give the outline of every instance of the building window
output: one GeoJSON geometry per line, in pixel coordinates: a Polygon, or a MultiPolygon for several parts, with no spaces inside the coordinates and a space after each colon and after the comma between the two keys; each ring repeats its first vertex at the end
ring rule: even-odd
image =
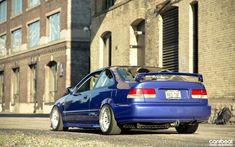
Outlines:
{"type": "Polygon", "coordinates": [[[2,22],[6,21],[7,17],[7,0],[2,0],[0,3],[0,22],[2,22]]]}
{"type": "Polygon", "coordinates": [[[22,0],[12,0],[13,4],[12,5],[12,10],[13,8],[12,12],[12,16],[16,16],[20,14],[21,12],[22,14],[22,0]]]}
{"type": "Polygon", "coordinates": [[[46,73],[47,71],[46,76],[46,80],[47,80],[46,82],[47,86],[46,84],[47,89],[46,90],[47,94],[45,95],[47,95],[46,100],[47,103],[54,102],[56,97],[57,88],[58,84],[57,83],[58,79],[57,62],[53,61],[52,61],[48,63],[46,73]]]}
{"type": "Polygon", "coordinates": [[[179,68],[178,65],[178,29],[178,7],[173,7],[172,5],[172,7],[168,9],[164,12],[161,14],[163,22],[162,31],[163,29],[162,48],[163,68],[173,71],[177,72],[179,68]]]}
{"type": "Polygon", "coordinates": [[[41,22],[37,21],[35,22],[34,22],[28,25],[29,32],[28,33],[28,39],[29,47],[31,48],[36,46],[39,45],[40,37],[40,23],[41,22]]]}
{"type": "Polygon", "coordinates": [[[145,61],[145,20],[141,19],[138,19],[132,23],[130,33],[130,65],[140,65],[140,66],[144,65],[145,61]]]}
{"type": "Polygon", "coordinates": [[[30,93],[28,102],[35,102],[36,98],[37,80],[36,72],[37,66],[36,64],[31,64],[33,65],[29,65],[30,71],[30,78],[29,83],[30,81],[29,86],[30,90],[29,91],[30,93]]]}
{"type": "Polygon", "coordinates": [[[54,14],[48,17],[49,26],[48,30],[49,28],[48,32],[49,38],[50,41],[54,41],[60,39],[60,13],[55,13],[57,14],[54,14]]]}
{"type": "Polygon", "coordinates": [[[190,60],[190,72],[197,73],[198,73],[198,2],[193,2],[190,6],[190,25],[189,23],[190,27],[189,35],[190,41],[190,54],[189,58],[190,56],[189,62],[190,60]]]}
{"type": "Polygon", "coordinates": [[[12,46],[13,52],[19,51],[22,43],[22,29],[18,29],[12,32],[12,46]]]}
{"type": "Polygon", "coordinates": [[[103,58],[103,66],[111,66],[112,64],[112,33],[110,32],[106,32],[106,34],[105,32],[103,36],[102,34],[102,46],[103,44],[102,48],[103,54],[101,58],[103,58]]]}
{"type": "Polygon", "coordinates": [[[4,95],[4,72],[2,71],[0,71],[0,104],[2,104],[4,100],[3,101],[4,95]]]}
{"type": "Polygon", "coordinates": [[[13,95],[12,94],[11,104],[16,104],[14,103],[18,102],[19,98],[20,81],[20,75],[19,68],[14,68],[13,70],[13,74],[12,85],[13,83],[12,88],[12,93],[13,95]]]}
{"type": "Polygon", "coordinates": [[[40,5],[40,0],[28,0],[28,8],[32,8],[36,6],[40,5]]]}
{"type": "Polygon", "coordinates": [[[3,55],[7,54],[6,53],[6,35],[2,35],[1,37],[0,35],[0,56],[3,55]]]}
{"type": "Polygon", "coordinates": [[[103,10],[104,10],[108,9],[114,5],[114,0],[103,0],[103,10]]]}

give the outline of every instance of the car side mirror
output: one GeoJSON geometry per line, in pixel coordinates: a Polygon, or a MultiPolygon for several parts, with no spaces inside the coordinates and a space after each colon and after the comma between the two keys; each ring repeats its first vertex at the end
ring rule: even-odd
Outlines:
{"type": "Polygon", "coordinates": [[[68,95],[66,94],[71,94],[73,89],[72,87],[67,87],[66,90],[65,94],[68,95]]]}

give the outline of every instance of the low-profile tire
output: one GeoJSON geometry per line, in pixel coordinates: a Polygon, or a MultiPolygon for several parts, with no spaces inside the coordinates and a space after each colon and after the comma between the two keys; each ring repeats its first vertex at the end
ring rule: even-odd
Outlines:
{"type": "Polygon", "coordinates": [[[106,105],[105,105],[101,108],[99,116],[99,122],[101,130],[104,133],[102,134],[109,135],[116,135],[121,133],[121,130],[118,125],[116,120],[115,119],[114,114],[110,106],[106,105]]]}
{"type": "Polygon", "coordinates": [[[192,134],[196,132],[198,128],[199,124],[197,123],[193,123],[195,124],[180,124],[177,128],[176,126],[176,131],[180,134],[192,134]]]}
{"type": "Polygon", "coordinates": [[[52,110],[50,114],[51,129],[54,131],[67,131],[68,129],[68,127],[64,127],[63,124],[63,122],[61,114],[57,107],[55,106],[52,110]]]}

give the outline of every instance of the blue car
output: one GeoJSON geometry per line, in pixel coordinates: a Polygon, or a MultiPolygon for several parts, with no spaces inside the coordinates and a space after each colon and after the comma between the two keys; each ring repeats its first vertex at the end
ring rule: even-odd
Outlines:
{"type": "Polygon", "coordinates": [[[211,112],[211,107],[208,105],[207,92],[203,83],[203,79],[202,75],[198,74],[172,72],[162,69],[163,68],[131,66],[117,66],[111,67],[103,68],[89,74],[78,83],[73,89],[67,88],[65,96],[64,96],[56,101],[51,111],[50,118],[52,130],[59,131],[66,130],[70,127],[88,128],[99,129],[105,134],[120,134],[122,131],[132,129],[166,129],[170,127],[175,127],[178,133],[194,133],[198,128],[199,123],[207,121],[211,112]]]}

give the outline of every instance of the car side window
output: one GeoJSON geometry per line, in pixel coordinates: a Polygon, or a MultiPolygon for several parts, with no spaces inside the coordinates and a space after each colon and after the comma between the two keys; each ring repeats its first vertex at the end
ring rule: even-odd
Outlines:
{"type": "Polygon", "coordinates": [[[112,71],[106,70],[102,72],[95,86],[95,88],[98,88],[111,86],[115,83],[114,78],[111,72],[112,71]]]}
{"type": "Polygon", "coordinates": [[[95,74],[91,75],[91,76],[87,78],[88,79],[84,81],[81,85],[77,87],[75,92],[78,93],[79,93],[92,90],[94,87],[97,80],[99,76],[99,74],[95,74]]]}

